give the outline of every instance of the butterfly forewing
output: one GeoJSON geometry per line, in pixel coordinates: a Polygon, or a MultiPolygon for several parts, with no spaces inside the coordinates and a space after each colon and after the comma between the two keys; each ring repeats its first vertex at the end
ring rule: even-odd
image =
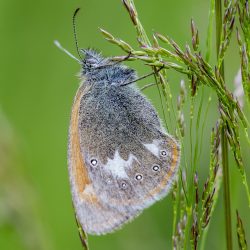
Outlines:
{"type": "Polygon", "coordinates": [[[116,209],[111,210],[107,204],[102,202],[97,195],[92,182],[89,177],[88,169],[86,166],[86,158],[82,154],[80,149],[79,132],[79,112],[80,100],[88,93],[89,89],[81,86],[78,91],[73,105],[69,133],[68,156],[68,162],[70,178],[71,189],[74,207],[75,207],[76,215],[82,226],[85,232],[92,234],[104,234],[117,229],[131,218],[135,216],[135,214],[129,216],[125,213],[114,210],[116,209]]]}

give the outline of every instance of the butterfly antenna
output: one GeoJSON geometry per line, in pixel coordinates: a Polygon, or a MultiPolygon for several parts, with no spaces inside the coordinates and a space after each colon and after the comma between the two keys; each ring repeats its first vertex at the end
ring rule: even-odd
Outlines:
{"type": "Polygon", "coordinates": [[[54,43],[58,48],[68,55],[79,63],[81,63],[81,61],[69,52],[69,51],[62,47],[60,43],[58,42],[60,41],[55,40],[54,43]]]}
{"type": "Polygon", "coordinates": [[[132,81],[126,82],[125,82],[120,86],[126,86],[130,84],[134,83],[138,81],[146,78],[150,76],[154,75],[159,72],[165,67],[163,66],[161,67],[157,70],[155,71],[157,72],[154,72],[147,74],[132,81]]]}
{"type": "Polygon", "coordinates": [[[80,9],[81,8],[77,8],[74,13],[73,16],[73,30],[75,42],[76,49],[79,57],[82,61],[83,60],[82,56],[81,56],[78,44],[78,42],[76,28],[76,16],[80,9]]]}

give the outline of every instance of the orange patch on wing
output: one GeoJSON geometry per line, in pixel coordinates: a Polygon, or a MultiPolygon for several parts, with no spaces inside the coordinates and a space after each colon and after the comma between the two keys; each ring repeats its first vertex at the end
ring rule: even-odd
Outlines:
{"type": "Polygon", "coordinates": [[[71,138],[70,143],[71,143],[70,148],[71,146],[71,161],[74,180],[79,194],[83,199],[88,200],[92,202],[96,202],[97,200],[96,196],[94,193],[84,192],[87,186],[87,185],[91,185],[91,182],[88,175],[87,169],[84,163],[82,154],[81,153],[79,134],[79,113],[80,103],[81,99],[84,94],[84,92],[82,89],[82,85],[78,90],[72,110],[71,121],[71,130],[70,134],[71,138]]]}

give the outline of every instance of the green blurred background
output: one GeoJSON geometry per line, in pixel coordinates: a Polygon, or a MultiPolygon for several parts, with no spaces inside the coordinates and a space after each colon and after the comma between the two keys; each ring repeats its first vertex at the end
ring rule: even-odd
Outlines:
{"type": "MultiPolygon", "coordinates": [[[[0,204],[0,249],[11,250],[49,249],[57,250],[82,249],[78,235],[73,213],[68,178],[66,152],[68,127],[72,101],[79,84],[76,74],[79,70],[77,63],[55,47],[53,40],[58,39],[64,47],[76,54],[72,30],[72,14],[76,7],[82,7],[77,20],[79,45],[84,48],[89,47],[99,48],[106,56],[121,55],[121,51],[104,40],[97,28],[102,27],[136,47],[135,31],[120,0],[92,1],[78,0],[65,1],[53,0],[34,1],[28,0],[0,0],[0,48],[1,52],[0,63],[0,204]]],[[[90,250],[126,250],[171,249],[172,219],[171,195],[145,211],[141,216],[118,232],[105,236],[89,238],[90,250]]],[[[170,36],[183,46],[186,42],[190,43],[190,18],[194,18],[199,29],[202,50],[204,51],[207,26],[209,0],[170,1],[158,0],[153,1],[137,0],[136,3],[142,22],[149,33],[154,30],[170,36]]],[[[250,244],[250,218],[245,195],[238,172],[231,157],[231,173],[232,211],[234,216],[237,207],[243,219],[250,244]]],[[[220,200],[211,222],[206,249],[225,249],[224,228],[223,198],[220,194],[220,200]]],[[[209,136],[211,128],[215,123],[217,117],[216,106],[216,99],[214,95],[207,122],[204,139],[202,159],[199,166],[201,182],[205,179],[208,171],[209,151],[209,136]]],[[[226,59],[226,71],[229,89],[233,89],[233,80],[239,68],[239,59],[234,38],[226,59]]],[[[169,78],[175,102],[179,91],[181,76],[171,71],[169,78]]],[[[162,114],[157,90],[152,88],[144,91],[162,114]]],[[[137,69],[140,76],[151,70],[139,63],[127,63],[137,69]]],[[[249,165],[249,147],[244,147],[245,142],[243,139],[243,150],[245,165],[249,165]]],[[[189,156],[190,138],[185,141],[187,160],[189,156]]],[[[233,231],[236,249],[236,230],[234,217],[233,224],[233,231]]],[[[139,85],[154,81],[152,77],[139,85]]],[[[187,103],[187,117],[189,112],[187,103]]]]}

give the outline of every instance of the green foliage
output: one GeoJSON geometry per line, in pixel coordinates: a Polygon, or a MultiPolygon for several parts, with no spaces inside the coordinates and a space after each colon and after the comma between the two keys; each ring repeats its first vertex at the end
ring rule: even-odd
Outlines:
{"type": "MultiPolygon", "coordinates": [[[[223,63],[219,64],[216,58],[215,33],[215,0],[163,1],[124,1],[123,7],[120,0],[98,1],[24,1],[0,1],[1,24],[1,44],[0,105],[9,122],[0,117],[0,249],[13,250],[35,249],[54,250],[84,249],[77,233],[85,237],[81,229],[76,227],[71,200],[66,157],[67,135],[71,106],[79,81],[74,75],[80,70],[79,65],[63,54],[52,44],[55,39],[61,41],[70,52],[75,52],[71,18],[76,7],[83,9],[78,16],[78,41],[81,48],[91,47],[100,50],[106,57],[115,55],[114,60],[126,59],[130,51],[133,51],[127,63],[141,75],[164,68],[155,75],[156,81],[151,78],[136,83],[159,110],[160,115],[169,133],[179,138],[181,144],[182,158],[179,180],[175,184],[171,195],[148,209],[134,221],[115,233],[96,237],[88,236],[89,248],[93,250],[159,250],[176,248],[219,249],[226,249],[223,189],[222,151],[220,146],[222,126],[228,124],[225,130],[230,145],[228,146],[231,203],[234,216],[237,208],[240,212],[240,220],[232,215],[233,246],[237,249],[237,231],[239,245],[246,248],[250,241],[249,229],[250,225],[249,209],[245,189],[249,184],[250,164],[248,131],[250,86],[249,69],[249,1],[242,0],[232,1],[225,0],[222,9],[222,30],[219,35],[224,41],[221,51],[221,59],[225,60],[225,80],[220,72],[223,63]],[[239,68],[241,68],[243,91],[232,96],[234,90],[233,79],[239,68]],[[96,28],[100,26],[111,32],[103,36],[112,43],[104,42],[96,28]],[[217,107],[220,100],[223,106],[217,107]],[[227,21],[223,24],[225,14],[227,21]],[[176,50],[175,43],[181,51],[176,50]],[[148,31],[148,39],[144,31],[148,31]],[[226,15],[226,9],[231,10],[226,15]],[[184,46],[187,40],[189,46],[184,46]],[[188,23],[192,16],[192,23],[188,23]],[[9,138],[9,131],[13,132],[9,138]],[[135,10],[134,3],[139,11],[135,10]]],[[[241,81],[238,81],[236,88],[241,88],[241,81]]]]}
{"type": "MultiPolygon", "coordinates": [[[[35,250],[42,250],[49,246],[49,239],[45,240],[45,234],[41,226],[41,221],[37,212],[37,200],[34,196],[31,183],[30,184],[22,173],[20,163],[18,160],[20,157],[20,153],[16,145],[18,142],[12,127],[0,109],[0,184],[0,237],[2,231],[11,232],[20,238],[20,243],[18,249],[35,250]]],[[[5,240],[2,235],[0,238],[0,245],[1,247],[5,240]]],[[[12,246],[13,242],[8,245],[12,246]]],[[[9,234],[5,233],[6,237],[9,234]]]]}
{"type": "Polygon", "coordinates": [[[250,20],[250,16],[249,1],[240,0],[238,1],[236,6],[237,6],[240,25],[244,38],[243,40],[241,39],[239,30],[237,30],[237,36],[239,45],[239,49],[241,57],[241,68],[242,82],[248,104],[250,103],[250,68],[249,64],[250,58],[250,24],[249,26],[250,20]]]}
{"type": "Polygon", "coordinates": [[[247,250],[248,248],[247,249],[247,244],[245,234],[245,232],[242,221],[239,215],[238,211],[236,211],[237,221],[237,233],[238,239],[239,249],[242,250],[247,250]]]}

